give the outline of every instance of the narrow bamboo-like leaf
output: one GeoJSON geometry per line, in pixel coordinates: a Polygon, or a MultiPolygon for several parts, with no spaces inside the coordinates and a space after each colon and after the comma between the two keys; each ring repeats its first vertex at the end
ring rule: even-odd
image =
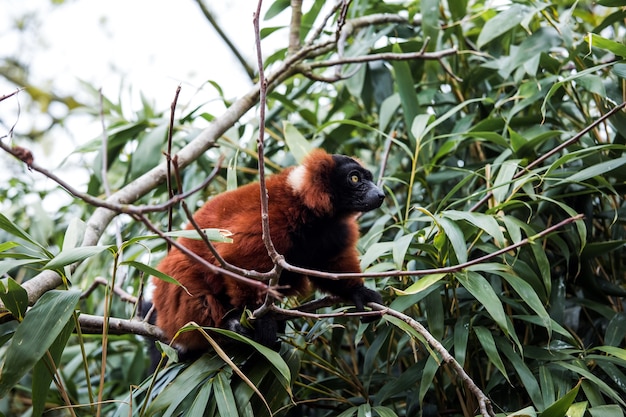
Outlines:
{"type": "Polygon", "coordinates": [[[392,248],[393,259],[397,269],[403,269],[404,261],[406,257],[406,254],[412,241],[414,240],[415,233],[411,233],[394,240],[393,249],[392,248]]]}
{"type": "Polygon", "coordinates": [[[454,340],[454,354],[455,358],[459,364],[464,365],[466,360],[467,346],[469,338],[470,323],[470,319],[469,315],[463,315],[458,318],[456,323],[455,323],[453,336],[454,340]]]}
{"type": "Polygon", "coordinates": [[[137,140],[138,144],[136,149],[133,153],[135,156],[132,161],[130,177],[135,178],[157,165],[161,162],[162,155],[161,151],[167,138],[169,127],[169,121],[162,121],[160,124],[138,135],[137,140]]]}
{"type": "Polygon", "coordinates": [[[412,135],[416,138],[419,144],[427,132],[427,127],[429,122],[435,118],[431,115],[425,114],[418,114],[413,120],[411,126],[411,131],[412,135]]]}
{"type": "Polygon", "coordinates": [[[415,294],[425,290],[432,285],[442,280],[447,274],[443,273],[439,274],[432,274],[426,275],[422,277],[416,282],[404,290],[394,289],[397,294],[404,295],[415,294]]]}
{"type": "Polygon", "coordinates": [[[499,349],[500,352],[504,354],[508,361],[515,370],[521,381],[523,386],[536,408],[540,410],[543,409],[543,399],[541,395],[541,391],[538,383],[533,374],[519,354],[512,349],[509,341],[503,338],[498,338],[496,341],[496,345],[499,349]]]}
{"type": "Polygon", "coordinates": [[[21,322],[28,307],[28,295],[25,289],[20,286],[16,281],[9,277],[0,281],[0,298],[6,307],[17,320],[21,322]]]}
{"type": "Polygon", "coordinates": [[[4,397],[7,393],[42,357],[66,325],[71,316],[80,297],[80,291],[71,290],[67,291],[51,290],[44,294],[31,309],[17,328],[10,344],[7,349],[0,374],[0,397],[4,397]]]}
{"type": "Polygon", "coordinates": [[[496,367],[510,384],[510,381],[503,362],[500,356],[491,332],[487,329],[481,326],[474,326],[473,329],[480,343],[488,357],[491,363],[496,367]]]}
{"type": "Polygon", "coordinates": [[[608,377],[614,382],[614,386],[618,388],[621,392],[623,397],[626,392],[626,388],[623,383],[626,379],[626,374],[621,370],[624,369],[619,367],[615,364],[604,359],[607,358],[597,358],[594,354],[594,359],[597,364],[608,377]]]}
{"type": "Polygon", "coordinates": [[[600,70],[608,66],[613,65],[613,62],[611,62],[591,67],[579,72],[575,72],[571,75],[556,83],[552,86],[546,95],[541,107],[541,114],[545,119],[547,105],[550,99],[556,92],[560,88],[564,85],[583,76],[596,73],[600,70]]]}
{"type": "MultiPolygon", "coordinates": [[[[210,228],[202,229],[207,238],[211,241],[223,243],[233,243],[231,238],[232,234],[230,231],[224,229],[210,228]]],[[[202,238],[194,228],[189,230],[180,230],[163,233],[167,236],[173,238],[183,238],[199,240],[202,238]]],[[[135,237],[123,243],[122,248],[125,248],[139,241],[157,239],[161,239],[161,236],[154,234],[156,235],[147,235],[135,237]]]]}
{"type": "Polygon", "coordinates": [[[469,271],[455,273],[455,276],[460,283],[480,302],[503,331],[507,334],[509,333],[506,317],[502,304],[500,300],[487,280],[478,273],[469,271]]]}
{"type": "Polygon", "coordinates": [[[518,161],[514,160],[507,160],[501,165],[495,180],[493,184],[493,195],[497,205],[505,201],[509,195],[510,186],[513,176],[516,172],[518,167],[518,161]]]}
{"type": "Polygon", "coordinates": [[[599,350],[606,353],[614,356],[621,359],[622,360],[626,361],[626,349],[624,349],[612,346],[598,346],[600,347],[596,347],[593,349],[599,350]]]}
{"type": "Polygon", "coordinates": [[[444,217],[448,217],[454,220],[460,220],[462,219],[470,223],[484,231],[488,234],[493,237],[497,244],[502,245],[505,241],[505,239],[501,229],[495,217],[488,214],[463,211],[451,210],[447,210],[442,213],[444,217]]]}
{"type": "Polygon", "coordinates": [[[47,249],[41,245],[31,236],[24,230],[5,216],[4,214],[0,213],[0,229],[2,229],[13,235],[18,237],[26,241],[31,244],[37,248],[38,252],[44,255],[49,256],[50,254],[47,249]]]}
{"type": "Polygon", "coordinates": [[[626,46],[622,43],[609,39],[605,38],[594,33],[589,33],[585,36],[584,40],[588,43],[590,48],[595,47],[607,50],[618,56],[626,57],[626,46]]]}
{"type": "Polygon", "coordinates": [[[398,415],[390,408],[382,406],[375,406],[371,409],[380,417],[398,417],[398,415]]]}
{"type": "Polygon", "coordinates": [[[431,356],[437,358],[437,356],[423,336],[407,323],[406,322],[395,317],[388,315],[383,316],[385,320],[391,323],[400,329],[404,331],[413,338],[418,340],[426,347],[429,352],[431,356]]]}
{"type": "Polygon", "coordinates": [[[80,246],[82,242],[86,225],[81,219],[76,218],[72,218],[70,221],[64,236],[62,250],[66,250],[80,246]]]}
{"type": "MultiPolygon", "coordinates": [[[[410,67],[406,61],[395,60],[391,62],[394,70],[395,80],[403,111],[405,125],[408,127],[412,126],[413,122],[419,111],[419,107],[413,78],[412,77],[410,67]]],[[[404,53],[397,43],[394,43],[391,50],[395,53],[404,53]]],[[[416,139],[412,136],[410,136],[413,142],[416,139]]]]}
{"type": "Polygon", "coordinates": [[[294,125],[286,121],[283,121],[283,126],[284,138],[287,145],[290,151],[293,155],[297,162],[300,163],[314,148],[311,144],[298,130],[294,125]]]}
{"type": "Polygon", "coordinates": [[[107,250],[112,248],[112,246],[83,246],[64,250],[62,251],[45,265],[44,268],[54,270],[86,259],[99,254],[107,250]]]}
{"type": "Polygon", "coordinates": [[[535,311],[540,319],[543,325],[547,330],[549,335],[551,332],[551,319],[539,297],[531,285],[519,277],[513,274],[505,272],[497,271],[496,273],[507,281],[513,288],[519,296],[523,299],[525,303],[535,311]]]}
{"type": "Polygon", "coordinates": [[[174,413],[178,406],[188,395],[196,393],[200,386],[204,384],[219,370],[226,365],[217,355],[213,356],[204,355],[191,364],[172,381],[167,387],[162,390],[149,406],[146,411],[146,415],[155,415],[162,410],[166,410],[170,413],[174,413]]]}
{"type": "Polygon", "coordinates": [[[45,355],[38,361],[33,370],[32,385],[32,395],[33,407],[32,416],[36,417],[41,416],[45,409],[45,405],[53,376],[52,372],[57,368],[60,361],[61,356],[69,338],[71,336],[75,326],[74,320],[69,320],[64,328],[50,347],[48,351],[50,355],[45,355]]]}
{"type": "Polygon", "coordinates": [[[423,303],[426,314],[429,332],[438,340],[441,340],[444,335],[444,323],[445,319],[444,316],[442,299],[440,293],[432,291],[426,296],[423,303]]]}
{"type": "Polygon", "coordinates": [[[427,360],[422,373],[422,377],[419,384],[420,387],[418,397],[419,403],[422,404],[425,397],[433,383],[434,377],[440,365],[439,361],[435,359],[437,357],[431,355],[427,360]]]}
{"type": "Polygon", "coordinates": [[[200,416],[205,415],[206,410],[213,390],[213,381],[211,380],[201,386],[196,396],[195,397],[191,406],[186,412],[187,412],[189,416],[200,416]]]}
{"type": "Polygon", "coordinates": [[[182,286],[177,280],[162,272],[152,267],[142,263],[135,261],[127,261],[120,264],[131,266],[141,271],[150,276],[152,276],[172,284],[182,286]]]}
{"type": "Polygon", "coordinates": [[[284,380],[280,383],[286,384],[287,388],[291,380],[291,374],[288,366],[279,354],[273,350],[266,347],[241,335],[238,333],[222,329],[216,329],[211,330],[221,333],[241,342],[251,345],[260,353],[277,369],[284,380]]]}
{"type": "Polygon", "coordinates": [[[609,322],[606,329],[604,341],[606,345],[613,346],[618,346],[623,345],[626,337],[626,313],[622,312],[616,314],[609,322]]]}
{"type": "Polygon", "coordinates": [[[528,7],[517,4],[512,4],[503,11],[499,13],[494,17],[488,20],[483,26],[477,40],[477,47],[480,48],[490,41],[495,39],[517,26],[521,23],[529,9],[528,7]]]}
{"type": "Polygon", "coordinates": [[[467,248],[465,243],[465,239],[463,233],[459,227],[452,221],[444,217],[438,217],[437,222],[441,227],[444,231],[448,240],[453,248],[455,256],[456,256],[458,263],[463,263],[467,262],[467,248]]]}
{"type": "Polygon", "coordinates": [[[343,412],[337,415],[337,417],[351,417],[355,416],[358,411],[358,407],[354,406],[349,408],[343,412]]]}
{"type": "Polygon", "coordinates": [[[573,372],[587,379],[591,383],[601,390],[604,394],[610,397],[616,401],[624,407],[626,407],[626,402],[619,393],[618,393],[605,382],[590,371],[583,364],[575,363],[571,363],[561,361],[555,362],[555,364],[573,372]]]}
{"type": "Polygon", "coordinates": [[[610,172],[626,164],[626,156],[624,156],[619,158],[608,160],[577,171],[572,175],[557,182],[555,185],[571,182],[583,182],[591,178],[601,176],[606,176],[610,172]]]}
{"type": "Polygon", "coordinates": [[[226,189],[230,191],[230,190],[234,190],[238,188],[237,171],[237,160],[238,152],[236,152],[235,157],[229,160],[227,167],[226,180],[226,189]]]}
{"type": "Polygon", "coordinates": [[[4,252],[5,251],[19,246],[19,244],[15,242],[11,241],[7,241],[9,242],[4,242],[0,243],[0,252],[4,252]]]}
{"type": "Polygon", "coordinates": [[[220,416],[232,416],[234,417],[238,415],[237,409],[233,393],[228,379],[224,372],[218,372],[214,381],[214,395],[216,399],[218,412],[220,416]]]}

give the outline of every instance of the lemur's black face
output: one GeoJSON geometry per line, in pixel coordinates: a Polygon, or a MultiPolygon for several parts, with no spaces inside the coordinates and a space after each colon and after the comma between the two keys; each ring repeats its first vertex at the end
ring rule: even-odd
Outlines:
{"type": "Polygon", "coordinates": [[[335,166],[332,173],[331,184],[333,191],[335,207],[339,212],[366,212],[377,208],[382,205],[385,196],[383,192],[372,180],[372,175],[370,171],[364,168],[355,160],[349,157],[341,155],[333,155],[335,166]]]}

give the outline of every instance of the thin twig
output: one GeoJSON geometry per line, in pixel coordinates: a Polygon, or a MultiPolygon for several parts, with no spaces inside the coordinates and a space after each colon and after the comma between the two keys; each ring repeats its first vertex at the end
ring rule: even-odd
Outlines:
{"type": "Polygon", "coordinates": [[[0,96],[0,102],[4,101],[4,100],[9,98],[17,94],[23,90],[25,89],[23,88],[19,88],[14,91],[14,92],[4,95],[0,96]]]}
{"type": "MultiPolygon", "coordinates": [[[[173,136],[174,128],[175,112],[179,95],[181,90],[181,87],[179,83],[176,90],[175,95],[170,107],[170,115],[167,140],[166,165],[167,168],[166,183],[168,194],[168,199],[172,200],[174,196],[173,188],[171,182],[172,149],[173,136]]],[[[173,205],[168,207],[168,219],[167,228],[168,232],[172,230],[173,216],[173,205]]],[[[178,188],[178,193],[182,192],[181,184],[179,181],[178,188]]],[[[168,244],[168,252],[170,248],[168,244]]]]}
{"type": "MultiPolygon", "coordinates": [[[[284,257],[278,253],[272,241],[270,232],[268,200],[264,163],[264,146],[265,124],[266,98],[268,85],[265,76],[260,37],[260,16],[262,0],[258,0],[257,7],[253,20],[254,27],[259,77],[259,130],[257,142],[259,182],[261,208],[262,238],[268,253],[274,264],[274,268],[270,272],[272,275],[269,282],[270,289],[277,286],[281,271],[280,262],[284,261],[284,257]]],[[[270,305],[275,301],[275,295],[268,292],[262,306],[253,312],[253,317],[260,317],[266,313],[270,305]]]]}

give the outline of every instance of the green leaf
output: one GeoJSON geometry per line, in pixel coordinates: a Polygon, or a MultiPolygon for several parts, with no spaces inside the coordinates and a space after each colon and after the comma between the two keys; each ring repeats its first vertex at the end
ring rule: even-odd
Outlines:
{"type": "Polygon", "coordinates": [[[132,153],[133,156],[131,168],[131,178],[136,178],[159,164],[162,158],[164,145],[166,141],[169,128],[169,121],[164,121],[158,126],[149,129],[146,133],[139,136],[136,150],[132,153]]]}
{"type": "Polygon", "coordinates": [[[541,391],[539,385],[532,372],[519,354],[512,349],[509,341],[503,338],[496,338],[496,344],[500,351],[507,359],[510,364],[518,375],[523,386],[533,403],[537,409],[543,409],[543,399],[541,395],[541,391]]]}
{"type": "Polygon", "coordinates": [[[371,409],[380,417],[398,417],[398,415],[390,408],[383,406],[375,406],[371,409]]]}
{"type": "Polygon", "coordinates": [[[63,250],[45,265],[44,268],[54,270],[83,260],[101,253],[107,250],[111,250],[114,246],[82,246],[63,250]]]}
{"type": "Polygon", "coordinates": [[[464,236],[462,231],[455,223],[444,217],[439,217],[437,220],[438,225],[442,228],[449,242],[452,246],[458,263],[463,263],[467,262],[467,249],[464,236]]]}
{"type": "MultiPolygon", "coordinates": [[[[395,60],[391,62],[394,72],[396,85],[403,111],[405,126],[412,126],[413,121],[419,112],[419,107],[414,82],[408,62],[399,60],[395,60]]],[[[392,47],[392,51],[395,53],[403,53],[401,47],[395,42],[392,47]]],[[[415,138],[412,135],[411,140],[415,142],[415,138]]]]}
{"type": "Polygon", "coordinates": [[[579,183],[594,177],[606,177],[608,173],[626,164],[626,156],[624,156],[619,158],[608,160],[591,166],[581,170],[577,170],[574,174],[557,182],[555,186],[570,182],[575,183],[579,183]]]}
{"type": "Polygon", "coordinates": [[[212,393],[213,389],[213,382],[209,381],[201,386],[198,392],[195,397],[191,406],[187,411],[187,415],[192,416],[200,416],[204,415],[212,393]]]}
{"type": "Polygon", "coordinates": [[[290,4],[290,0],[279,0],[272,2],[272,3],[270,7],[267,11],[264,16],[264,20],[269,20],[275,17],[289,7],[290,4]]]}
{"type": "Polygon", "coordinates": [[[308,140],[299,132],[295,126],[287,121],[283,121],[283,126],[284,138],[287,145],[290,151],[298,163],[302,162],[304,159],[314,148],[308,140]]]}
{"type": "Polygon", "coordinates": [[[415,294],[423,291],[428,288],[432,285],[440,281],[445,277],[446,277],[447,273],[440,273],[438,274],[430,274],[423,276],[413,284],[404,290],[395,289],[395,292],[401,295],[406,295],[415,294]]]}
{"type": "Polygon", "coordinates": [[[502,330],[507,334],[509,333],[506,317],[502,304],[500,300],[489,283],[484,277],[477,273],[472,271],[464,271],[453,274],[459,282],[464,287],[479,301],[502,330]]]}
{"type": "Polygon", "coordinates": [[[394,240],[393,249],[392,248],[393,259],[397,269],[403,269],[407,251],[415,236],[415,233],[410,233],[394,240]]]}
{"type": "Polygon", "coordinates": [[[232,331],[216,328],[212,328],[213,331],[226,335],[231,338],[247,344],[253,347],[266,358],[279,373],[279,374],[283,379],[282,383],[287,389],[291,380],[291,373],[288,366],[279,354],[273,350],[266,347],[238,333],[232,331]]]}
{"type": "Polygon", "coordinates": [[[549,336],[551,333],[551,318],[537,294],[530,284],[519,277],[513,274],[501,271],[495,271],[493,272],[505,279],[513,288],[516,292],[532,310],[536,312],[543,325],[547,330],[549,336]]]}
{"type": "Polygon", "coordinates": [[[491,363],[496,367],[510,384],[510,381],[503,362],[499,354],[492,335],[489,330],[481,326],[474,326],[473,329],[480,343],[488,357],[491,363]]]}
{"type": "Polygon", "coordinates": [[[212,355],[205,354],[197,360],[189,365],[184,371],[177,375],[175,379],[160,392],[147,408],[145,415],[157,415],[159,411],[164,410],[171,415],[178,415],[175,412],[180,404],[189,396],[195,396],[201,386],[205,384],[221,369],[226,365],[223,360],[216,355],[212,355]]]}
{"type": "MultiPolygon", "coordinates": [[[[229,237],[232,233],[224,229],[210,228],[202,229],[202,230],[208,240],[223,243],[232,243],[232,239],[229,237]]],[[[202,239],[201,237],[195,229],[187,229],[183,230],[178,230],[164,233],[164,235],[173,238],[184,238],[198,240],[202,239]]],[[[132,238],[122,244],[122,248],[124,249],[133,244],[145,240],[162,239],[161,236],[155,234],[153,235],[145,235],[132,238]]]]}
{"type": "Polygon", "coordinates": [[[616,357],[616,358],[620,358],[621,360],[626,361],[626,349],[624,349],[612,346],[598,346],[600,347],[595,347],[596,350],[599,350],[616,357]]]}
{"type": "Polygon", "coordinates": [[[70,319],[80,296],[80,291],[70,290],[66,291],[52,290],[45,293],[34,305],[17,328],[9,346],[8,346],[0,375],[0,397],[4,397],[19,381],[42,357],[62,331],[70,319]]]}
{"type": "Polygon", "coordinates": [[[517,170],[519,161],[515,160],[506,160],[501,165],[493,185],[493,196],[497,204],[500,204],[506,200],[509,196],[510,185],[517,170]]]}
{"type": "Polygon", "coordinates": [[[218,372],[214,381],[214,394],[217,404],[218,411],[220,416],[237,416],[238,414],[236,404],[230,384],[228,379],[224,372],[218,372]]]}
{"type": "Polygon", "coordinates": [[[15,247],[18,247],[19,245],[18,243],[11,241],[6,242],[0,243],[0,252],[4,252],[15,247]]]}
{"type": "Polygon", "coordinates": [[[227,184],[226,188],[228,191],[238,189],[237,171],[237,167],[238,153],[237,151],[235,157],[231,158],[228,163],[227,170],[226,180],[227,184]]]}
{"type": "Polygon", "coordinates": [[[148,265],[135,261],[126,261],[121,263],[121,265],[127,265],[135,268],[143,272],[147,275],[155,277],[161,280],[171,284],[177,285],[183,287],[187,291],[185,287],[180,284],[177,280],[170,276],[148,265]]]}
{"type": "Polygon", "coordinates": [[[447,210],[441,213],[442,215],[456,221],[460,220],[464,220],[472,224],[485,232],[494,238],[496,244],[501,245],[505,243],[505,239],[499,224],[494,216],[481,213],[453,210],[447,210]]]}
{"type": "Polygon", "coordinates": [[[596,73],[600,70],[614,64],[612,63],[607,63],[588,68],[580,72],[576,72],[569,76],[554,84],[550,89],[546,95],[541,107],[541,113],[543,118],[545,119],[547,106],[550,99],[556,92],[560,88],[564,85],[579,78],[583,77],[587,75],[596,73]]]}
{"type": "Polygon", "coordinates": [[[622,57],[626,57],[626,45],[622,44],[622,43],[611,40],[590,32],[585,36],[584,41],[588,43],[589,48],[594,47],[607,50],[616,55],[622,57]]]}
{"type": "Polygon", "coordinates": [[[541,413],[541,417],[565,417],[567,414],[567,412],[575,400],[579,390],[581,384],[580,380],[577,385],[568,392],[558,400],[548,407],[541,413]]]}
{"type": "Polygon", "coordinates": [[[3,276],[13,269],[25,265],[40,263],[44,263],[47,259],[10,259],[6,260],[0,261],[0,276],[3,276]]]}
{"type": "Polygon", "coordinates": [[[609,322],[606,329],[604,341],[605,344],[611,346],[618,346],[622,345],[625,341],[626,335],[626,312],[621,312],[616,314],[609,322]]]}
{"type": "Polygon", "coordinates": [[[486,22],[482,28],[477,40],[477,48],[480,49],[486,44],[502,35],[520,24],[529,10],[528,7],[517,4],[512,4],[503,11],[499,13],[494,17],[486,22]]]}
{"type": "Polygon", "coordinates": [[[50,253],[32,237],[28,233],[6,217],[4,214],[0,213],[0,228],[11,234],[20,238],[26,241],[34,246],[38,249],[38,252],[46,256],[50,256],[50,253]]]}
{"type": "Polygon", "coordinates": [[[555,364],[563,368],[573,372],[587,379],[587,380],[598,388],[606,395],[616,401],[624,407],[626,407],[626,401],[612,388],[605,382],[593,373],[582,364],[578,362],[570,363],[562,361],[555,362],[555,364]]]}
{"type": "Polygon", "coordinates": [[[36,364],[33,369],[32,386],[33,416],[41,416],[45,410],[45,406],[53,377],[52,371],[58,368],[60,362],[61,356],[74,329],[74,320],[69,320],[64,328],[49,348],[50,356],[44,355],[36,364]]]}
{"type": "Polygon", "coordinates": [[[28,295],[25,289],[20,286],[20,285],[10,277],[9,278],[0,280],[0,298],[6,307],[17,320],[21,322],[23,319],[28,306],[28,295]]]}

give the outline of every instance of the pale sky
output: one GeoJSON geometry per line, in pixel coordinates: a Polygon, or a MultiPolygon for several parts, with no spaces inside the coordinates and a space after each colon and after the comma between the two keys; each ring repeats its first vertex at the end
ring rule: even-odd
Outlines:
{"type": "MultiPolygon", "coordinates": [[[[168,110],[178,85],[183,86],[178,103],[207,103],[207,111],[219,115],[222,110],[217,91],[205,82],[211,80],[219,84],[228,98],[238,97],[249,90],[251,83],[245,72],[207,21],[193,0],[168,1],[164,0],[67,0],[61,6],[52,6],[49,0],[3,0],[0,9],[0,55],[16,57],[27,65],[36,85],[50,79],[52,89],[59,94],[85,98],[80,81],[86,82],[115,100],[121,93],[124,101],[135,110],[141,108],[140,91],[161,110],[168,110]],[[30,28],[22,32],[15,29],[14,19],[25,14],[32,11],[34,18],[26,21],[30,28]]],[[[73,151],[74,147],[101,135],[101,124],[91,118],[73,117],[65,129],[54,129],[43,142],[32,147],[37,162],[52,170],[73,151]]],[[[252,19],[257,2],[252,0],[205,1],[219,19],[223,29],[234,39],[241,52],[255,65],[256,60],[252,19]]],[[[16,100],[6,100],[0,104],[0,114],[5,121],[17,119],[16,132],[29,131],[32,126],[43,127],[49,122],[43,118],[38,119],[22,111],[17,120],[18,107],[16,100]]],[[[287,29],[271,35],[262,45],[264,55],[287,44],[287,29]]],[[[64,177],[85,177],[83,183],[88,179],[85,173],[78,175],[73,172],[71,158],[57,172],[64,177]]],[[[32,173],[37,189],[57,187],[51,181],[32,173]]],[[[0,79],[0,94],[12,93],[16,88],[0,79]]],[[[0,173],[12,162],[3,154],[0,158],[0,173]]],[[[262,22],[262,26],[276,25],[287,20],[289,16],[281,16],[270,23],[262,22]]],[[[273,2],[268,0],[264,2],[265,9],[273,2]]],[[[3,127],[0,136],[8,133],[3,127]]]]}
{"type": "MultiPolygon", "coordinates": [[[[115,100],[121,91],[130,108],[141,108],[139,92],[156,103],[157,109],[168,109],[177,86],[182,85],[179,103],[208,103],[208,110],[218,115],[222,110],[216,91],[205,82],[209,80],[217,82],[228,98],[238,97],[249,90],[251,83],[244,71],[207,21],[193,0],[174,1],[158,0],[69,0],[60,6],[52,6],[49,0],[4,0],[0,18],[0,55],[15,56],[27,65],[31,72],[33,81],[41,85],[46,80],[52,80],[51,88],[59,94],[85,98],[80,82],[85,81],[115,100]],[[29,29],[22,32],[15,29],[14,19],[31,11],[35,18],[26,20],[29,29]]],[[[243,54],[254,64],[256,62],[252,18],[257,2],[250,0],[230,0],[226,1],[205,1],[219,18],[223,29],[233,38],[243,54]]],[[[69,148],[91,139],[100,133],[99,124],[75,118],[65,131],[56,131],[36,156],[38,161],[58,161],[67,156],[69,148]],[[69,132],[69,146],[59,146],[59,140],[69,132]]],[[[28,131],[32,126],[45,127],[49,121],[45,119],[38,120],[22,112],[15,132],[28,131]]],[[[264,53],[286,45],[287,30],[273,34],[263,45],[264,53]]],[[[0,108],[0,112],[6,121],[17,117],[17,102],[5,101],[0,108]]],[[[0,95],[14,91],[14,86],[0,80],[0,95]]],[[[264,7],[270,6],[271,1],[266,1],[264,7]]]]}

